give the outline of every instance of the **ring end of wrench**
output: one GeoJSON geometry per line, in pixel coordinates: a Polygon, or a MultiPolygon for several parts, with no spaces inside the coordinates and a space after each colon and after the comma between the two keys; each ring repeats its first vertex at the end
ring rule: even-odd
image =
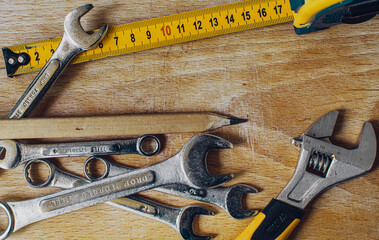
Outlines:
{"type": "Polygon", "coordinates": [[[4,210],[7,215],[8,219],[8,224],[6,228],[0,235],[0,239],[5,239],[11,235],[14,231],[15,222],[14,217],[14,215],[11,209],[7,203],[3,202],[0,201],[0,208],[4,210]]]}
{"type": "Polygon", "coordinates": [[[26,181],[31,187],[38,188],[43,188],[49,185],[53,179],[56,170],[55,165],[54,165],[50,162],[46,160],[42,159],[37,159],[30,161],[25,165],[24,170],[24,177],[26,181]],[[31,175],[30,172],[32,165],[37,164],[39,163],[41,163],[43,164],[48,168],[49,174],[46,180],[42,182],[35,182],[30,175],[31,175]]]}
{"type": "Polygon", "coordinates": [[[12,169],[19,165],[21,161],[21,157],[20,152],[21,152],[20,147],[17,143],[16,141],[10,140],[3,140],[1,141],[0,142],[0,153],[3,152],[3,158],[2,160],[0,156],[0,168],[5,169],[12,169]]]}

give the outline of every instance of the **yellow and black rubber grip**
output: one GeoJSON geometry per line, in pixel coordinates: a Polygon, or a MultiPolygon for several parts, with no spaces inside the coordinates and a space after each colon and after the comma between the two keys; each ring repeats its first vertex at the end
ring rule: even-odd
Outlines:
{"type": "Polygon", "coordinates": [[[304,214],[304,210],[300,209],[278,200],[272,199],[268,205],[258,214],[250,225],[242,232],[238,236],[235,240],[283,240],[287,239],[293,230],[300,221],[304,214]]]}

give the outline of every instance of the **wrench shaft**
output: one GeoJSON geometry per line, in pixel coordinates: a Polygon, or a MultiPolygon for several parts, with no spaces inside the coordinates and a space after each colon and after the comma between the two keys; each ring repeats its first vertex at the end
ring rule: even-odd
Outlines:
{"type": "Polygon", "coordinates": [[[63,208],[69,206],[83,203],[115,193],[120,192],[124,192],[129,189],[144,186],[154,181],[154,174],[151,170],[125,178],[123,178],[113,182],[89,187],[84,191],[72,192],[62,195],[42,200],[40,203],[40,209],[44,212],[52,211],[63,208]]]}
{"type": "Polygon", "coordinates": [[[21,97],[6,118],[9,119],[27,117],[36,105],[41,99],[53,83],[58,77],[62,71],[68,64],[75,55],[83,50],[77,47],[70,43],[66,34],[65,33],[61,42],[57,49],[51,58],[48,62],[35,78],[21,97]]]}

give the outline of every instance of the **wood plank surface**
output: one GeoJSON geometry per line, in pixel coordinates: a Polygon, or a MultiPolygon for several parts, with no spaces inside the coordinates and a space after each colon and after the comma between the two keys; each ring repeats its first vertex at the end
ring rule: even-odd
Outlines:
{"type": "MultiPolygon", "coordinates": [[[[62,117],[110,115],[134,113],[213,112],[249,119],[247,123],[218,129],[211,133],[231,141],[234,145],[234,149],[212,152],[208,158],[210,172],[215,174],[232,173],[236,176],[228,185],[239,183],[249,184],[259,189],[261,193],[248,195],[243,201],[244,207],[261,209],[286,186],[295,169],[299,153],[298,149],[290,144],[291,138],[299,136],[317,118],[333,109],[340,109],[342,114],[337,125],[334,143],[349,148],[354,146],[364,121],[371,121],[378,135],[379,125],[379,17],[358,25],[340,25],[327,30],[300,36],[295,34],[291,23],[262,28],[120,56],[71,66],[66,69],[33,112],[30,117],[62,117]]],[[[335,187],[320,195],[307,209],[306,214],[290,239],[379,239],[379,172],[378,159],[370,173],[335,187]]],[[[28,226],[16,232],[8,239],[179,239],[179,235],[167,225],[103,204],[48,219],[28,226]]],[[[83,1],[24,1],[10,1],[0,0],[0,47],[9,46],[63,35],[63,19],[73,8],[89,2],[83,1]]],[[[95,8],[81,20],[85,29],[100,28],[103,24],[116,25],[234,2],[230,0],[207,1],[203,0],[150,0],[108,1],[103,0],[94,2],[95,8]]],[[[185,199],[149,191],[142,195],[173,206],[184,206],[190,204],[201,204],[216,212],[216,216],[202,216],[196,219],[194,226],[196,232],[204,234],[216,234],[216,239],[233,239],[254,219],[234,220],[217,207],[185,199]]],[[[56,191],[56,189],[31,189],[23,179],[23,167],[12,170],[1,170],[0,199],[6,201],[25,200],[56,191]]],[[[7,79],[3,57],[0,61],[0,117],[4,119],[37,73],[32,73],[7,79]]],[[[163,143],[162,152],[155,157],[127,156],[111,156],[106,159],[134,167],[148,166],[173,156],[194,133],[159,135],[163,143]]],[[[52,160],[60,167],[73,173],[82,175],[82,166],[86,158],[69,158],[52,160]]],[[[60,139],[40,139],[26,141],[30,143],[56,142],[60,139]]]]}

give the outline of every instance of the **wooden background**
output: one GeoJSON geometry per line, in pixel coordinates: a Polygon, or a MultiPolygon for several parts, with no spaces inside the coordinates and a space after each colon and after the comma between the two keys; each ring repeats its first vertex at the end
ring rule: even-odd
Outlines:
{"type": "MultiPolygon", "coordinates": [[[[235,173],[235,178],[228,184],[247,183],[258,188],[261,192],[247,197],[243,202],[246,207],[262,209],[272,198],[276,197],[291,177],[298,159],[299,150],[290,144],[290,138],[299,136],[314,120],[331,110],[338,109],[342,112],[333,143],[350,148],[354,146],[364,121],[371,121],[379,134],[379,17],[370,21],[357,25],[342,25],[320,32],[299,36],[294,33],[291,23],[242,32],[70,66],[66,70],[49,91],[30,117],[53,117],[103,115],[135,113],[211,111],[250,119],[246,123],[217,130],[211,133],[227,139],[234,144],[234,149],[211,153],[209,157],[209,168],[212,173],[235,173]]],[[[290,239],[379,239],[379,227],[377,221],[379,217],[379,177],[378,158],[372,171],[366,175],[335,187],[320,196],[310,204],[303,220],[290,239]]],[[[178,239],[179,235],[167,225],[101,204],[59,216],[30,225],[15,233],[10,239],[178,239]]],[[[89,1],[2,1],[0,3],[0,47],[8,46],[63,35],[63,18],[74,8],[89,1]]],[[[104,24],[115,25],[157,17],[229,3],[234,1],[177,0],[103,1],[92,2],[96,7],[81,20],[85,29],[99,28],[104,24]]],[[[234,220],[219,208],[205,205],[218,213],[214,216],[201,216],[194,222],[195,231],[204,234],[217,234],[216,239],[232,239],[254,219],[234,220]]],[[[33,189],[27,186],[23,178],[23,167],[8,171],[0,171],[1,182],[0,199],[9,201],[24,200],[57,191],[53,189],[33,189]]],[[[0,62],[0,116],[4,119],[37,73],[32,73],[7,79],[3,58],[0,62]]],[[[162,152],[155,157],[125,156],[112,156],[107,159],[137,167],[146,166],[166,159],[175,154],[193,134],[169,134],[160,137],[164,144],[162,152]]],[[[150,191],[143,195],[176,206],[183,206],[196,202],[150,191]]],[[[54,159],[61,168],[82,175],[81,166],[86,158],[54,159]]],[[[59,141],[46,139],[29,141],[33,143],[59,141]]]]}

